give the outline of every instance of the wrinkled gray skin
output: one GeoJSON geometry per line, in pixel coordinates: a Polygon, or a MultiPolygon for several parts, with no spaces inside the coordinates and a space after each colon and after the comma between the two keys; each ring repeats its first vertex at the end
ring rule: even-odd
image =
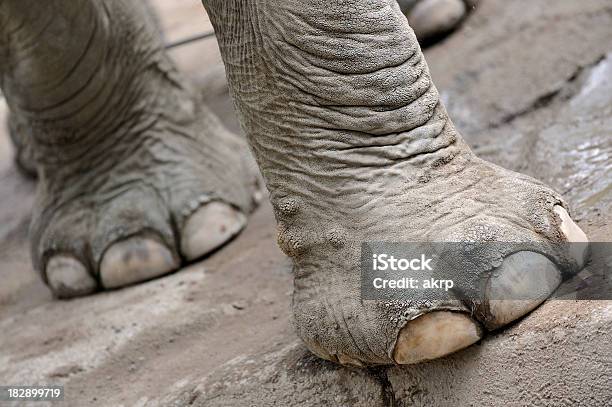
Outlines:
{"type": "MultiPolygon", "coordinates": [[[[423,298],[408,302],[383,303],[360,300],[359,261],[362,241],[533,241],[564,274],[577,271],[579,262],[552,244],[566,240],[553,206],[567,207],[559,196],[544,184],[478,159],[464,143],[442,105],[415,36],[394,0],[203,0],[217,34],[237,112],[268,188],[278,222],[280,248],[294,261],[295,287],[293,307],[298,334],[312,351],[323,358],[355,365],[393,363],[398,335],[409,321],[433,311],[451,311],[473,316],[483,327],[498,328],[486,299],[438,302],[423,298]]],[[[2,87],[17,127],[27,134],[41,180],[32,230],[32,249],[35,267],[43,272],[52,256],[73,256],[96,277],[105,254],[113,244],[140,235],[161,243],[180,259],[181,235],[191,214],[212,200],[224,202],[246,214],[252,209],[252,177],[239,156],[245,145],[224,130],[199,101],[164,55],[154,28],[142,17],[146,12],[135,1],[122,0],[92,1],[56,0],[44,2],[4,0],[0,5],[2,87]]],[[[508,253],[490,253],[479,273],[490,271],[489,265],[508,253]]]]}
{"type": "Polygon", "coordinates": [[[35,162],[40,180],[31,229],[31,246],[34,266],[47,280],[49,264],[54,257],[56,267],[84,267],[93,279],[76,287],[50,284],[56,295],[66,297],[85,294],[101,287],[100,270],[104,256],[115,243],[123,242],[106,263],[126,267],[134,275],[124,280],[127,284],[152,277],[148,272],[153,269],[158,275],[176,269],[183,259],[207,253],[182,253],[181,246],[185,226],[192,215],[212,201],[223,202],[246,215],[253,209],[256,172],[243,158],[249,154],[245,141],[227,131],[199,100],[199,92],[180,75],[165,54],[159,33],[144,2],[127,0],[90,1],[86,0],[0,1],[0,83],[11,113],[10,127],[26,163],[35,162]]]}
{"type": "MultiPolygon", "coordinates": [[[[385,303],[360,300],[360,246],[363,241],[509,241],[536,242],[548,247],[547,256],[566,272],[576,271],[579,265],[569,254],[552,248],[551,243],[565,241],[552,207],[565,204],[557,193],[534,179],[503,169],[475,157],[452,124],[433,84],[417,41],[395,1],[387,0],[203,0],[214,25],[238,113],[268,187],[278,223],[278,242],[283,251],[293,259],[295,276],[293,308],[298,333],[312,351],[323,358],[351,364],[392,364],[397,334],[408,321],[433,310],[448,310],[473,314],[485,327],[496,328],[485,298],[471,302],[453,301],[444,304],[424,299],[406,303],[385,303]]],[[[492,258],[508,253],[493,253],[492,258]]]]}

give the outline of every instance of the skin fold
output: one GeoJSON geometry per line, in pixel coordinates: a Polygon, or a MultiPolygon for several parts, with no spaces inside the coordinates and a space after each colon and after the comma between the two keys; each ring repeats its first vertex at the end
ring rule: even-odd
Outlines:
{"type": "Polygon", "coordinates": [[[395,0],[204,0],[219,43],[236,109],[247,138],[246,142],[223,128],[164,54],[159,35],[143,3],[125,0],[54,0],[0,1],[0,84],[9,104],[13,132],[31,156],[40,180],[31,230],[33,263],[58,296],[74,296],[142,281],[174,270],[183,263],[212,251],[240,232],[255,205],[256,173],[245,156],[248,141],[268,189],[278,224],[278,245],[293,260],[295,276],[293,310],[297,332],[311,351],[325,359],[355,366],[418,362],[442,356],[475,343],[488,330],[499,328],[533,309],[553,291],[562,279],[580,270],[586,251],[568,251],[560,243],[587,239],[569,217],[567,205],[557,193],[537,180],[501,168],[475,157],[454,126],[442,104],[413,30],[395,0]],[[482,252],[478,266],[469,269],[458,258],[452,271],[471,281],[489,275],[484,292],[474,299],[457,296],[442,301],[422,295],[406,301],[363,301],[360,296],[360,254],[363,241],[522,242],[520,252],[503,249],[482,252]],[[527,303],[495,303],[491,293],[527,294],[537,289],[538,301],[527,303]]]}

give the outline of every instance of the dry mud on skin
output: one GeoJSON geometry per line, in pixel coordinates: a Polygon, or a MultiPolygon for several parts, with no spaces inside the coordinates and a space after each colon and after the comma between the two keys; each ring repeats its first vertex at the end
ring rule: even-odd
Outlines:
{"type": "MultiPolygon", "coordinates": [[[[269,204],[256,211],[243,235],[210,258],[167,277],[122,290],[64,302],[55,301],[31,269],[28,256],[27,231],[35,184],[20,177],[11,161],[11,148],[4,128],[0,140],[0,384],[52,383],[66,385],[66,406],[124,406],[141,405],[164,406],[322,406],[459,406],[559,406],[570,405],[603,406],[611,400],[612,354],[609,339],[612,334],[612,302],[568,301],[548,302],[520,322],[451,357],[413,367],[361,370],[343,368],[312,357],[295,337],[290,319],[291,265],[276,246],[274,221],[269,204]]],[[[484,158],[543,180],[568,197],[579,224],[594,242],[612,240],[612,42],[612,4],[606,0],[573,1],[486,0],[457,33],[425,53],[434,78],[465,139],[484,158]]],[[[216,44],[209,40],[171,51],[183,69],[196,76],[213,108],[231,128],[237,130],[216,44]]],[[[207,21],[198,0],[158,1],[169,41],[207,30],[207,21]]]]}

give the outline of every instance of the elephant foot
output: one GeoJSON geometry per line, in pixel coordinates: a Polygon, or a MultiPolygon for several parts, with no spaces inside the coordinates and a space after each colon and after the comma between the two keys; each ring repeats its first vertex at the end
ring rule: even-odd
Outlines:
{"type": "Polygon", "coordinates": [[[432,42],[455,30],[463,21],[472,10],[476,7],[478,0],[397,0],[403,12],[407,17],[410,25],[413,29],[420,42],[427,44],[432,42]]]}
{"type": "Polygon", "coordinates": [[[567,207],[556,193],[536,180],[498,167],[477,158],[468,152],[448,155],[452,146],[431,153],[421,161],[414,159],[410,174],[395,166],[379,168],[372,164],[351,170],[350,181],[337,182],[336,189],[349,188],[342,203],[320,197],[315,201],[318,208],[329,202],[326,210],[314,209],[303,196],[298,200],[286,197],[274,205],[280,218],[279,245],[295,262],[294,314],[299,335],[313,352],[323,358],[349,365],[412,364],[444,356],[475,343],[488,331],[497,329],[529,313],[553,293],[564,278],[578,272],[585,262],[587,243],[568,245],[568,242],[587,242],[587,237],[568,215],[567,207]],[[468,296],[464,287],[459,287],[443,300],[417,290],[409,293],[410,299],[371,300],[362,296],[362,246],[363,242],[465,242],[482,243],[479,260],[466,267],[461,258],[452,259],[438,273],[458,281],[472,275],[477,282],[468,296]],[[487,250],[487,242],[497,242],[498,251],[487,250]],[[520,251],[514,244],[501,242],[522,242],[520,251]]]}
{"type": "Polygon", "coordinates": [[[567,204],[552,189],[530,177],[509,171],[477,158],[462,139],[443,106],[413,31],[393,0],[313,1],[295,0],[255,7],[256,20],[248,12],[229,19],[224,13],[235,7],[222,8],[224,2],[206,1],[226,65],[231,90],[268,187],[278,224],[278,245],[293,260],[294,269],[293,315],[298,334],[313,353],[325,359],[351,365],[410,364],[443,356],[473,344],[486,332],[503,326],[531,311],[554,291],[562,279],[578,272],[585,260],[587,246],[585,236],[569,216],[567,204]],[[423,290],[405,290],[402,297],[375,299],[365,294],[362,272],[372,259],[366,249],[382,242],[458,243],[476,249],[478,257],[450,251],[435,274],[465,282],[442,297],[423,290]],[[257,27],[253,33],[238,41],[235,34],[243,27],[257,27]],[[261,92],[256,100],[251,94],[261,92]]]}
{"type": "Polygon", "coordinates": [[[6,17],[0,25],[0,38],[11,38],[3,55],[2,90],[11,114],[11,132],[18,146],[20,162],[29,169],[34,162],[39,180],[30,233],[33,264],[57,297],[72,297],[103,289],[117,288],[163,275],[222,246],[243,229],[254,206],[258,187],[257,172],[251,160],[246,140],[230,133],[204,105],[193,85],[183,77],[166,54],[157,28],[144,1],[84,1],[76,8],[72,2],[55,2],[42,11],[35,1],[0,2],[0,16],[6,17]]]}
{"type": "Polygon", "coordinates": [[[245,227],[248,215],[255,205],[259,187],[254,163],[251,163],[246,141],[226,130],[211,113],[196,100],[173,98],[177,93],[162,84],[156,84],[166,90],[159,97],[162,103],[171,106],[158,106],[135,120],[117,115],[111,142],[97,141],[72,151],[70,146],[63,146],[61,152],[43,155],[37,201],[32,227],[32,244],[33,262],[55,295],[63,298],[85,295],[101,289],[111,289],[144,281],[176,270],[184,264],[207,254],[227,243],[245,227]]]}

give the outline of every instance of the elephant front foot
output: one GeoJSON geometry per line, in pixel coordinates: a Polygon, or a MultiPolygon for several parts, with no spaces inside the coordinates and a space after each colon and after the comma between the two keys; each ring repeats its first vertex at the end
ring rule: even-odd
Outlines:
{"type": "Polygon", "coordinates": [[[587,254],[587,237],[568,215],[567,206],[554,191],[533,179],[498,167],[483,161],[466,151],[449,158],[447,148],[432,153],[419,166],[416,159],[404,162],[412,172],[399,165],[381,169],[370,166],[357,169],[350,180],[336,179],[338,189],[349,187],[341,201],[319,197],[313,207],[303,191],[299,200],[286,197],[274,204],[280,219],[279,245],[295,262],[294,314],[299,334],[311,350],[322,358],[350,365],[411,364],[444,356],[466,347],[479,340],[485,332],[497,329],[529,313],[552,294],[564,279],[581,270],[587,254]],[[454,280],[455,287],[443,299],[426,290],[406,290],[396,297],[375,299],[364,294],[363,264],[370,264],[372,256],[363,254],[363,244],[372,242],[432,242],[452,244],[470,242],[477,254],[468,259],[455,252],[435,269],[437,276],[454,280]],[[325,203],[332,204],[324,210],[318,209],[325,203]]]}
{"type": "Polygon", "coordinates": [[[251,162],[245,140],[225,130],[215,117],[196,101],[186,99],[178,106],[139,117],[116,117],[113,133],[81,145],[65,146],[41,160],[38,196],[32,227],[32,251],[35,268],[39,270],[55,295],[63,298],[83,295],[102,289],[116,288],[144,281],[177,270],[181,265],[205,255],[224,245],[245,227],[248,215],[255,206],[259,187],[255,167],[251,162]]]}
{"type": "Polygon", "coordinates": [[[486,330],[494,330],[528,313],[552,293],[563,279],[579,271],[584,261],[586,244],[569,245],[587,238],[569,217],[567,204],[552,189],[534,179],[480,160],[472,153],[446,113],[417,40],[394,0],[366,0],[340,1],[277,1],[272,8],[266,1],[253,9],[257,19],[247,12],[228,19],[223,2],[205,1],[219,40],[233,95],[268,187],[278,223],[278,244],[294,260],[294,285],[293,308],[298,334],[313,353],[329,360],[351,365],[408,364],[444,356],[477,341],[486,330]],[[478,257],[451,251],[445,258],[444,267],[435,271],[442,278],[457,279],[457,287],[444,298],[428,295],[429,291],[406,291],[404,298],[373,298],[364,294],[363,264],[373,260],[363,248],[389,242],[474,245],[478,257]],[[235,35],[245,27],[256,27],[239,42],[235,35]],[[254,90],[262,92],[254,99],[254,90]]]}

